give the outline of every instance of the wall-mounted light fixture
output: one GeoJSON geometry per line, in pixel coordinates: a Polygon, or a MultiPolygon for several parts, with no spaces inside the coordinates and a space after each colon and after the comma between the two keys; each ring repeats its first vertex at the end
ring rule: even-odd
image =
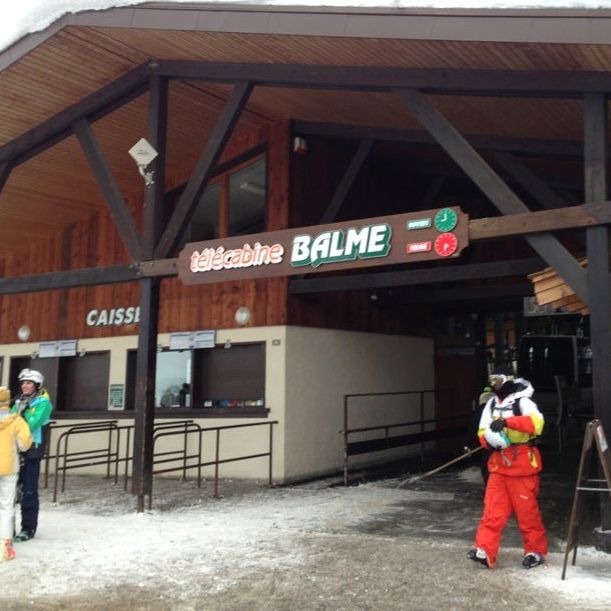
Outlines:
{"type": "Polygon", "coordinates": [[[18,339],[23,342],[27,342],[30,337],[31,333],[31,329],[30,329],[29,325],[25,324],[18,329],[17,334],[18,339]]]}
{"type": "Polygon", "coordinates": [[[251,314],[250,309],[246,306],[240,306],[235,312],[234,318],[238,325],[243,326],[247,325],[251,318],[251,314]]]}

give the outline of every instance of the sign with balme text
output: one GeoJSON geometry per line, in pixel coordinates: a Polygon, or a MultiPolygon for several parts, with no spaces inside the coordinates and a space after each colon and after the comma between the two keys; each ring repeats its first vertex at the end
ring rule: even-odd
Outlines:
{"type": "Polygon", "coordinates": [[[241,236],[187,244],[179,255],[178,266],[179,276],[185,284],[209,283],[243,279],[283,276],[453,258],[457,257],[468,244],[468,216],[457,207],[448,207],[440,209],[403,214],[241,236]]]}

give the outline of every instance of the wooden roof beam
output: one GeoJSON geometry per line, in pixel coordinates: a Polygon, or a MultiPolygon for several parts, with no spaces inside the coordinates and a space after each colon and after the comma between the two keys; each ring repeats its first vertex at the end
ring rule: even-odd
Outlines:
{"type": "MultiPolygon", "coordinates": [[[[440,112],[432,106],[421,92],[413,89],[397,89],[396,93],[410,111],[431,134],[490,200],[497,209],[506,215],[529,212],[528,208],[440,112]]],[[[551,234],[528,235],[526,239],[532,248],[550,265],[555,268],[563,278],[583,300],[587,305],[588,301],[588,290],[586,274],[568,250],[551,234]]]]}
{"type": "Polygon", "coordinates": [[[492,153],[492,160],[501,167],[505,173],[511,177],[516,182],[540,204],[545,208],[550,209],[566,207],[569,203],[559,195],[546,183],[527,167],[524,163],[511,153],[498,151],[492,153]]]}
{"type": "Polygon", "coordinates": [[[57,272],[51,272],[26,276],[0,278],[0,295],[37,292],[51,290],[110,284],[133,281],[138,279],[138,267],[129,263],[105,267],[87,268],[57,272]]]}
{"type": "Polygon", "coordinates": [[[475,301],[479,304],[483,300],[497,299],[501,298],[529,296],[533,294],[533,285],[529,282],[520,282],[508,285],[471,287],[462,286],[449,288],[431,288],[415,291],[410,291],[405,294],[393,292],[392,298],[378,297],[376,304],[382,307],[392,304],[394,306],[400,305],[421,304],[450,303],[465,301],[475,301]]]}
{"type": "Polygon", "coordinates": [[[11,164],[6,162],[1,164],[0,165],[0,193],[1,193],[10,175],[12,168],[11,164]]]}
{"type": "Polygon", "coordinates": [[[71,135],[73,124],[80,119],[86,119],[92,122],[102,117],[140,95],[146,90],[149,77],[149,64],[144,64],[124,74],[107,85],[53,116],[49,119],[0,148],[0,164],[9,161],[14,166],[24,162],[71,135]]]}
{"type": "MultiPolygon", "coordinates": [[[[312,135],[339,138],[372,139],[378,141],[402,142],[413,144],[419,144],[438,145],[437,141],[426,131],[375,126],[365,126],[295,120],[293,124],[293,132],[298,135],[312,135]]],[[[583,159],[583,142],[517,138],[512,138],[497,136],[465,135],[463,136],[475,149],[488,151],[512,152],[518,154],[549,158],[583,159]]]]}
{"type": "Polygon", "coordinates": [[[0,278],[0,296],[5,295],[92,286],[136,281],[143,278],[160,278],[177,276],[177,259],[166,259],[128,264],[121,264],[110,266],[51,272],[26,276],[0,278]]]}
{"type": "Polygon", "coordinates": [[[148,141],[158,153],[157,157],[150,163],[147,169],[153,177],[153,183],[145,185],[143,217],[143,240],[142,259],[149,260],[153,259],[155,248],[163,232],[165,193],[165,181],[167,134],[168,100],[168,80],[154,75],[149,82],[148,141]]]}
{"type": "Polygon", "coordinates": [[[522,259],[473,264],[467,264],[438,267],[429,267],[418,269],[384,272],[364,273],[332,277],[289,280],[289,294],[304,294],[324,292],[383,288],[422,285],[437,283],[451,282],[499,277],[518,276],[525,275],[541,269],[542,261],[539,257],[522,259]]]}
{"type": "MultiPolygon", "coordinates": [[[[611,317],[611,289],[609,255],[610,250],[609,229],[606,225],[587,229],[586,235],[588,263],[587,273],[590,301],[582,300],[590,309],[590,332],[592,352],[592,380],[595,417],[601,419],[606,430],[611,430],[611,407],[608,400],[611,395],[611,317]]],[[[585,156],[584,170],[586,201],[595,202],[608,198],[608,100],[602,93],[594,94],[590,93],[584,96],[583,105],[584,114],[585,156]]],[[[608,500],[601,505],[602,529],[611,529],[611,506],[608,500]]],[[[611,211],[611,203],[607,208],[611,211]]]]}
{"type": "MultiPolygon", "coordinates": [[[[357,274],[289,280],[289,292],[296,294],[395,286],[421,284],[509,275],[522,275],[538,271],[545,262],[538,257],[490,263],[458,265],[401,271],[357,274]]],[[[611,201],[600,204],[589,204],[564,208],[562,215],[558,215],[556,210],[550,210],[503,216],[469,220],[469,240],[474,241],[553,231],[611,225],[611,201]]]]}
{"type": "Polygon", "coordinates": [[[388,91],[399,88],[416,89],[433,94],[488,96],[581,98],[584,92],[611,91],[611,74],[607,72],[509,70],[485,70],[411,69],[391,67],[342,66],[288,64],[263,64],[219,63],[191,60],[156,60],[150,64],[153,71],[162,76],[181,79],[202,79],[215,82],[229,83],[248,80],[262,86],[362,91],[388,91]]]}
{"type": "Polygon", "coordinates": [[[142,250],[142,241],[118,184],[113,175],[90,125],[86,120],[81,118],[74,123],[74,131],[77,137],[96,180],[105,199],[111,215],[127,251],[134,261],[140,260],[142,250]]]}
{"type": "Polygon", "coordinates": [[[220,116],[193,172],[160,239],[155,252],[156,258],[162,259],[168,256],[177,243],[180,236],[186,227],[194,211],[218,160],[248,99],[253,88],[253,84],[247,80],[236,84],[224,109],[220,116]]]}
{"type": "Polygon", "coordinates": [[[353,185],[360,170],[373,146],[373,140],[367,139],[360,142],[358,147],[353,156],[329,204],[320,219],[319,224],[327,224],[333,222],[336,218],[344,202],[346,197],[353,185]]]}

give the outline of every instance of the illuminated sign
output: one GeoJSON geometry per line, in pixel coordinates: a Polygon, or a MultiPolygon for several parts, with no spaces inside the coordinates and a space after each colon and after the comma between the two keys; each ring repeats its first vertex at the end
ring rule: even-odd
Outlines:
{"type": "Polygon", "coordinates": [[[185,284],[195,284],[302,274],[453,258],[458,256],[468,244],[468,216],[457,207],[447,207],[439,210],[423,211],[294,229],[247,235],[187,244],[178,257],[178,275],[185,284]]]}

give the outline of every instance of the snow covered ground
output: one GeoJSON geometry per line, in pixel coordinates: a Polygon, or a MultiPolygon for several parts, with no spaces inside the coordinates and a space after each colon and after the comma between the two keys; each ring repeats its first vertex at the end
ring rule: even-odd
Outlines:
{"type": "Polygon", "coordinates": [[[49,492],[44,492],[38,536],[32,541],[17,544],[17,559],[0,565],[0,608],[5,609],[149,609],[153,610],[304,609],[346,610],[385,609],[611,609],[611,556],[581,547],[576,567],[570,567],[566,581],[560,581],[564,544],[550,531],[553,552],[548,556],[548,566],[526,571],[519,566],[522,555],[514,525],[510,528],[496,569],[490,572],[464,558],[481,510],[481,486],[474,468],[399,489],[396,480],[385,480],[347,488],[313,484],[272,489],[254,483],[223,481],[221,490],[225,498],[213,500],[210,482],[199,491],[192,482],[156,480],[154,511],[136,515],[133,497],[107,481],[89,477],[69,476],[67,491],[52,505],[49,492]]]}

